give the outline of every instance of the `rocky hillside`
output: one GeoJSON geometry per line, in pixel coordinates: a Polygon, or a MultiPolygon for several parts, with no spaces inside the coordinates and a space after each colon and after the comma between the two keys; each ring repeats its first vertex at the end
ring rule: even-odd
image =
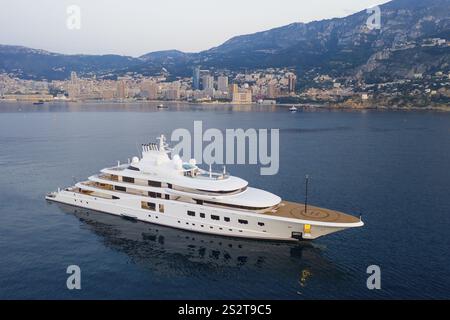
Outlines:
{"type": "Polygon", "coordinates": [[[143,64],[141,59],[117,55],[68,55],[53,53],[42,50],[32,49],[20,46],[14,46],[0,45],[0,73],[9,73],[24,79],[67,79],[70,75],[71,71],[75,71],[80,74],[87,75],[101,74],[106,75],[110,74],[113,75],[118,70],[132,67],[138,64],[143,64]]]}
{"type": "Polygon", "coordinates": [[[399,77],[417,72],[426,72],[435,69],[449,69],[450,47],[421,46],[432,38],[442,38],[450,41],[450,0],[395,0],[381,7],[381,28],[371,30],[367,25],[367,20],[370,14],[364,11],[343,18],[312,22],[307,24],[297,23],[263,32],[233,38],[218,47],[201,53],[194,62],[211,67],[246,68],[293,66],[301,72],[313,69],[320,73],[327,73],[335,76],[348,75],[370,79],[399,77]]]}
{"type": "Polygon", "coordinates": [[[448,43],[450,35],[450,0],[394,0],[381,6],[381,29],[369,29],[366,22],[371,14],[364,11],[346,17],[307,23],[296,23],[262,32],[234,37],[217,47],[197,53],[185,53],[175,50],[155,52],[136,58],[117,56],[62,55],[18,47],[0,46],[0,72],[8,72],[29,78],[46,78],[51,79],[67,77],[72,69],[82,74],[93,73],[106,75],[133,72],[149,75],[167,70],[171,75],[190,75],[193,66],[199,65],[203,68],[240,70],[273,67],[291,67],[296,69],[299,74],[317,73],[328,74],[335,77],[344,76],[369,82],[386,81],[397,78],[412,76],[416,73],[424,73],[438,71],[449,72],[450,47],[448,43]],[[436,45],[432,42],[435,37],[446,40],[447,44],[436,45]]]}

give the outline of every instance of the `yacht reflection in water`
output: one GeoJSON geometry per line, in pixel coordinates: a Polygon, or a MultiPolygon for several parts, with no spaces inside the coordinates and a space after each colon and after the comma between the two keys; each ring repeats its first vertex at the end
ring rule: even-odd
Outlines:
{"type": "Polygon", "coordinates": [[[254,270],[263,269],[266,276],[272,274],[282,274],[297,282],[298,286],[303,288],[315,278],[323,280],[325,278],[342,278],[342,271],[337,270],[333,264],[323,256],[323,250],[316,244],[309,242],[292,243],[274,242],[225,237],[196,233],[147,223],[58,203],[63,212],[75,215],[90,230],[101,237],[106,246],[115,250],[126,253],[134,263],[138,264],[149,270],[166,275],[192,275],[199,270],[208,272],[208,274],[221,273],[223,269],[241,269],[254,270]]]}

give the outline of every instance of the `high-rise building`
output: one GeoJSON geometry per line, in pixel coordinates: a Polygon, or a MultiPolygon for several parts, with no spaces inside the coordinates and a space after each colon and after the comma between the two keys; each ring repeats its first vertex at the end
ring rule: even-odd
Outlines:
{"type": "Polygon", "coordinates": [[[115,91],[113,90],[115,89],[105,89],[101,91],[101,98],[105,100],[109,100],[114,98],[115,91]]]}
{"type": "Polygon", "coordinates": [[[230,84],[229,87],[229,96],[232,100],[234,96],[238,94],[239,89],[238,85],[234,83],[235,84],[230,84]]]}
{"type": "Polygon", "coordinates": [[[70,99],[76,99],[79,97],[80,93],[80,86],[76,83],[69,83],[68,86],[68,90],[67,88],[68,95],[70,99]]]}
{"type": "Polygon", "coordinates": [[[155,82],[151,81],[144,81],[141,85],[141,91],[143,96],[150,100],[156,100],[158,97],[158,86],[155,82]]]}
{"type": "Polygon", "coordinates": [[[289,93],[294,93],[296,89],[297,76],[296,78],[295,74],[291,73],[288,77],[288,87],[289,93]]]}
{"type": "Polygon", "coordinates": [[[208,91],[210,91],[214,89],[214,77],[210,75],[204,75],[202,78],[202,86],[203,90],[208,91]]]}
{"type": "Polygon", "coordinates": [[[74,85],[78,80],[77,73],[74,71],[72,71],[71,74],[71,81],[74,85]]]}
{"type": "Polygon", "coordinates": [[[171,88],[166,90],[164,95],[166,100],[179,100],[180,98],[180,94],[179,89],[175,88],[171,88]]]}
{"type": "Polygon", "coordinates": [[[228,91],[228,77],[226,76],[219,76],[218,79],[218,90],[223,93],[228,91]]]}
{"type": "Polygon", "coordinates": [[[251,104],[252,102],[252,92],[249,88],[245,88],[241,90],[240,91],[236,83],[231,86],[232,99],[232,103],[239,104],[251,104]]]}
{"type": "Polygon", "coordinates": [[[200,69],[198,66],[193,69],[193,89],[195,90],[199,90],[200,88],[200,69]]]}
{"type": "Polygon", "coordinates": [[[276,84],[272,83],[270,83],[267,88],[267,97],[270,98],[277,98],[278,94],[277,93],[277,89],[276,84]]]}
{"type": "Polygon", "coordinates": [[[69,83],[68,82],[68,86],[67,90],[69,98],[73,99],[77,99],[80,96],[81,92],[80,84],[78,80],[78,78],[76,72],[72,71],[71,74],[71,79],[69,83]]]}
{"type": "Polygon", "coordinates": [[[121,99],[125,99],[126,97],[126,88],[125,81],[123,80],[119,80],[117,83],[117,98],[121,99]]]}

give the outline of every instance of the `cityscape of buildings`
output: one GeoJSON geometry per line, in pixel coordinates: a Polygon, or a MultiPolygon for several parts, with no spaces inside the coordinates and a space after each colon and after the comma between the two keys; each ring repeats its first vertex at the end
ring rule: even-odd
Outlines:
{"type": "Polygon", "coordinates": [[[274,69],[260,70],[248,73],[236,73],[225,71],[215,74],[208,70],[202,70],[198,67],[194,67],[192,77],[179,78],[170,82],[165,75],[150,77],[146,77],[135,74],[119,77],[115,80],[79,77],[76,72],[72,72],[69,80],[42,81],[24,80],[12,77],[6,74],[0,74],[0,97],[5,100],[41,100],[45,101],[56,100],[76,101],[97,100],[156,100],[206,102],[216,101],[221,102],[228,102],[236,104],[248,104],[267,99],[272,100],[284,96],[295,96],[297,80],[295,73],[287,69],[274,69]]]}

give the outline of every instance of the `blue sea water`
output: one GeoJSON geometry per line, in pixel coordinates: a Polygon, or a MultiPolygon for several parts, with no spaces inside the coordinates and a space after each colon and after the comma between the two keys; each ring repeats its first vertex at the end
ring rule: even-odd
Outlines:
{"type": "Polygon", "coordinates": [[[345,299],[403,299],[450,299],[450,114],[435,112],[336,111],[320,110],[291,113],[284,108],[255,106],[251,107],[209,106],[174,104],[164,111],[151,104],[48,104],[40,106],[0,103],[0,299],[345,299]],[[199,234],[128,220],[97,212],[45,202],[44,195],[58,187],[64,187],[137,154],[137,145],[151,141],[162,132],[168,135],[178,127],[192,131],[194,120],[202,120],[204,128],[280,128],[280,169],[276,176],[261,176],[258,165],[236,165],[226,167],[231,173],[249,181],[251,185],[276,193],[286,200],[304,201],[304,175],[310,175],[309,203],[362,216],[366,226],[334,234],[314,241],[295,244],[233,239],[199,234]],[[68,290],[66,268],[73,263],[81,268],[81,290],[68,290]],[[368,265],[378,265],[381,269],[381,290],[367,290],[368,265]]]}

